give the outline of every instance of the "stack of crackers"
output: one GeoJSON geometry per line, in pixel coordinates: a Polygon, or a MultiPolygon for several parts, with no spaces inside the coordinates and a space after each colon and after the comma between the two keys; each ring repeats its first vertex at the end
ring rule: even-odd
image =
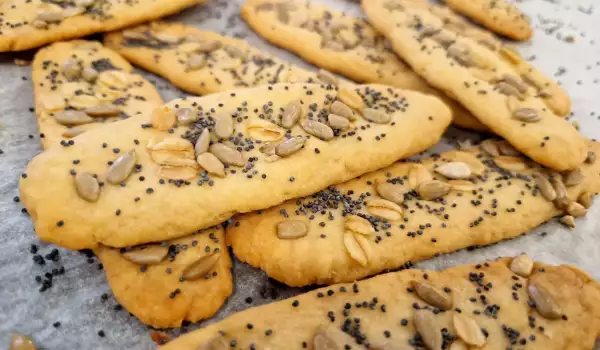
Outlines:
{"type": "MultiPolygon", "coordinates": [[[[0,4],[0,51],[41,47],[32,63],[36,113],[45,151],[31,161],[20,182],[21,198],[41,239],[70,249],[92,249],[102,261],[110,286],[119,302],[142,322],[157,328],[179,327],[185,321],[195,322],[213,316],[232,293],[231,250],[236,257],[289,286],[327,285],[304,295],[242,312],[168,343],[167,349],[591,349],[600,331],[600,285],[575,267],[536,263],[526,255],[451,268],[441,272],[408,270],[362,279],[439,255],[512,238],[557,216],[562,223],[574,229],[576,217],[584,216],[600,186],[599,143],[588,140],[563,117],[570,113],[570,98],[558,84],[521,57],[492,32],[517,40],[528,40],[533,33],[523,13],[503,0],[446,0],[444,5],[422,0],[362,0],[366,21],[306,0],[246,0],[240,16],[262,37],[318,66],[318,71],[304,69],[265,53],[243,41],[181,24],[152,21],[203,1],[154,0],[129,2],[108,0],[43,1],[8,0],[0,4]],[[436,145],[450,124],[490,136],[478,145],[462,144],[459,148],[418,160],[406,160],[436,145]],[[163,102],[155,87],[133,70],[132,64],[161,76],[181,89],[198,96],[163,102]],[[77,39],[95,32],[106,32],[103,43],[77,39]]],[[[11,346],[31,345],[28,339],[16,333],[11,346]]]]}

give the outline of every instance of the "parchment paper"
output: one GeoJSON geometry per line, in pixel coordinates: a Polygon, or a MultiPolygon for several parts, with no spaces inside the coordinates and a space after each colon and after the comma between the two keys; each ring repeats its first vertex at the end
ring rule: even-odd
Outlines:
{"type": "MultiPolygon", "coordinates": [[[[40,242],[35,236],[30,218],[21,212],[22,205],[12,199],[18,195],[18,180],[28,161],[41,151],[35,118],[30,109],[33,105],[30,67],[15,66],[14,57],[31,58],[30,52],[18,55],[6,54],[0,56],[0,148],[3,152],[0,156],[0,349],[7,348],[11,332],[19,331],[30,336],[41,349],[152,349],[155,345],[150,337],[150,330],[125,311],[115,311],[117,303],[111,294],[103,273],[98,267],[98,261],[83,254],[59,248],[60,258],[57,262],[48,261],[44,267],[33,263],[30,244],[39,245],[41,255],[49,254],[54,247],[40,242]],[[65,273],[54,278],[53,286],[43,293],[38,292],[40,285],[34,278],[63,265],[65,273]],[[60,321],[58,329],[52,325],[60,321]],[[97,335],[102,330],[106,336],[97,335]]],[[[524,0],[518,5],[530,16],[536,30],[533,42],[518,45],[524,56],[533,58],[536,65],[560,81],[573,99],[573,117],[581,123],[582,132],[589,137],[600,137],[600,7],[599,0],[524,0]]],[[[419,268],[440,268],[504,256],[514,256],[525,250],[533,258],[555,264],[572,264],[584,269],[594,277],[600,279],[599,263],[600,259],[600,200],[585,217],[577,220],[577,227],[573,232],[553,221],[519,238],[484,248],[447,255],[417,264],[419,268]]],[[[188,10],[169,19],[246,39],[253,45],[305,67],[312,67],[292,54],[269,45],[250,30],[238,16],[241,0],[210,0],[208,4],[188,10]]],[[[264,273],[236,261],[234,268],[235,292],[219,313],[205,324],[219,320],[233,312],[297,294],[303,290],[289,288],[268,280],[264,273]]],[[[155,82],[166,100],[185,95],[165,81],[146,73],[155,82]]],[[[455,143],[456,137],[477,139],[478,136],[453,129],[447,132],[445,139],[434,150],[440,151],[455,143]]],[[[346,0],[313,0],[324,2],[353,14],[360,14],[357,3],[346,0]]],[[[196,328],[203,324],[198,324],[167,332],[171,337],[196,328]]]]}

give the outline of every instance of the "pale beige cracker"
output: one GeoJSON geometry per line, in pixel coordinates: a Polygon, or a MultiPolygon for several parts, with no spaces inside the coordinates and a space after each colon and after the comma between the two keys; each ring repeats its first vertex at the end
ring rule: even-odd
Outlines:
{"type": "Polygon", "coordinates": [[[494,51],[470,38],[462,36],[444,27],[444,22],[428,10],[409,7],[404,0],[374,0],[362,3],[365,11],[373,24],[391,40],[394,50],[431,84],[445,91],[460,102],[493,131],[507,140],[516,148],[537,162],[559,171],[574,169],[582,163],[586,155],[585,139],[569,122],[559,117],[550,110],[551,106],[546,104],[544,100],[554,98],[550,91],[539,91],[539,87],[510,63],[503,59],[494,51]],[[526,122],[518,116],[524,111],[537,118],[526,122]]]}
{"type": "Polygon", "coordinates": [[[225,350],[230,348],[241,349],[255,348],[260,349],[427,349],[475,349],[502,350],[515,348],[524,349],[592,349],[600,331],[600,286],[585,273],[572,266],[551,266],[531,260],[525,256],[514,259],[527,259],[532,271],[524,276],[516,275],[512,258],[503,258],[478,264],[457,266],[441,271],[422,271],[414,269],[390,273],[355,283],[330,286],[268,305],[252,308],[230,316],[224,320],[171,341],[161,349],[225,350]],[[537,306],[530,306],[530,289],[536,294],[537,306]]]}
{"type": "MultiPolygon", "coordinates": [[[[407,264],[473,246],[487,245],[518,236],[562,213],[541,194],[532,175],[540,171],[540,167],[520,157],[514,158],[496,154],[497,159],[478,147],[469,149],[443,153],[439,156],[425,159],[421,163],[401,162],[301,199],[289,201],[279,206],[234,218],[234,224],[228,227],[226,237],[229,244],[239,259],[263,270],[271,277],[291,286],[300,286],[354,281],[387,270],[399,268],[407,264]],[[435,200],[425,200],[416,184],[429,178],[437,179],[451,188],[448,193],[435,200]],[[460,162],[470,170],[470,174],[461,180],[444,177],[437,169],[444,164],[460,162]],[[293,239],[280,239],[279,235],[281,222],[298,222],[307,229],[304,237],[293,239]],[[360,251],[354,252],[347,245],[350,238],[360,239],[360,251]],[[504,170],[497,166],[513,160],[512,168],[521,170],[504,170]],[[361,229],[351,226],[356,219],[366,225],[361,229]],[[394,192],[382,190],[380,186],[389,186],[394,192]],[[400,193],[396,200],[387,193],[400,193]],[[381,208],[390,209],[382,213],[381,208]]],[[[581,170],[585,177],[583,183],[568,188],[569,199],[577,200],[581,193],[594,194],[600,190],[600,162],[582,165],[581,170]]],[[[589,151],[599,154],[600,143],[589,143],[589,151]]]]}
{"type": "Polygon", "coordinates": [[[242,9],[242,17],[257,33],[269,41],[298,55],[317,66],[332,72],[336,72],[360,82],[385,84],[399,88],[420,91],[439,97],[453,109],[453,123],[461,127],[481,131],[490,131],[483,124],[457,103],[438,91],[432,88],[405,63],[386,47],[385,38],[376,32],[372,26],[362,19],[350,16],[317,3],[297,0],[292,1],[280,0],[247,0],[242,9]]]}
{"type": "Polygon", "coordinates": [[[300,84],[277,84],[173,101],[149,114],[141,115],[88,132],[71,146],[52,148],[32,160],[21,180],[21,199],[35,222],[36,232],[41,239],[72,249],[93,248],[99,244],[120,247],[172,239],[222,222],[238,212],[247,212],[277,205],[288,199],[306,195],[387,165],[422,151],[435,144],[451,121],[451,112],[439,99],[416,92],[400,90],[380,85],[359,85],[354,90],[338,89],[332,85],[300,84]],[[329,117],[331,105],[340,106],[337,96],[356,108],[349,120],[339,116],[329,117]],[[282,128],[280,119],[285,110],[300,112],[300,114],[286,113],[286,122],[298,118],[289,128],[282,128]],[[331,120],[343,128],[330,128],[331,120]]]}
{"type": "Polygon", "coordinates": [[[132,63],[167,79],[175,85],[191,93],[202,95],[235,89],[276,83],[311,82],[320,82],[316,74],[264,53],[241,40],[198,29],[178,23],[152,22],[152,23],[106,34],[104,40],[105,45],[120,53],[132,63]],[[214,47],[209,51],[198,50],[197,43],[208,43],[214,43],[214,47]],[[191,62],[196,58],[203,61],[195,67],[191,62]]]}
{"type": "Polygon", "coordinates": [[[529,24],[525,15],[514,5],[505,0],[444,0],[445,3],[454,10],[468,17],[474,21],[497,33],[516,40],[529,40],[533,34],[533,30],[529,24]]]}
{"type": "Polygon", "coordinates": [[[161,261],[153,260],[151,264],[142,259],[133,261],[126,254],[132,250],[99,246],[93,250],[102,263],[111,289],[119,303],[142,322],[156,328],[180,327],[183,321],[196,322],[211,317],[217,312],[232,292],[231,260],[224,240],[223,229],[219,227],[203,230],[191,235],[164,242],[152,244],[149,246],[160,246],[159,254],[148,254],[153,257],[165,255],[161,261]],[[206,271],[190,280],[183,278],[189,266],[203,259],[212,259],[211,264],[207,264],[206,271]]]}
{"type": "Polygon", "coordinates": [[[162,98],[152,84],[134,72],[133,67],[115,52],[94,41],[73,40],[73,41],[56,43],[42,49],[36,54],[32,64],[32,78],[34,89],[35,109],[38,120],[42,144],[46,148],[60,144],[67,145],[69,140],[87,131],[109,123],[137,115],[150,113],[163,104],[162,98]],[[63,123],[56,116],[69,110],[85,112],[88,108],[106,107],[115,110],[109,115],[89,117],[85,122],[63,123]]]}
{"type": "Polygon", "coordinates": [[[140,0],[132,1],[110,0],[84,0],[62,1],[22,0],[5,0],[0,3],[0,52],[25,50],[42,46],[49,43],[83,37],[95,33],[115,30],[162,17],[179,12],[185,8],[205,2],[205,0],[140,0]]]}

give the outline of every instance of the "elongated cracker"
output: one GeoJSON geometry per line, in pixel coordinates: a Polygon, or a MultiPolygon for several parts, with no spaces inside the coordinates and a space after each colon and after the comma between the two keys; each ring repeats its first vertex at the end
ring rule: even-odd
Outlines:
{"type": "Polygon", "coordinates": [[[94,33],[114,30],[170,15],[188,7],[205,2],[205,0],[141,0],[133,1],[99,0],[52,1],[30,0],[7,0],[0,3],[0,52],[25,50],[42,46],[47,43],[83,37],[94,33]]]}
{"type": "Polygon", "coordinates": [[[489,130],[467,111],[457,103],[431,87],[392,52],[386,47],[385,38],[376,32],[365,20],[350,16],[316,3],[298,0],[291,1],[285,0],[247,0],[242,9],[242,17],[256,32],[271,42],[295,53],[317,66],[346,76],[356,81],[385,84],[399,88],[421,91],[442,98],[453,110],[454,123],[459,126],[480,131],[489,130]]]}
{"type": "Polygon", "coordinates": [[[174,240],[139,247],[118,249],[99,245],[94,251],[101,261],[109,283],[116,298],[125,309],[134,315],[142,322],[156,328],[180,327],[183,321],[195,322],[212,316],[218,311],[232,291],[231,261],[227,248],[224,243],[223,229],[219,227],[205,230],[174,240]],[[198,266],[200,274],[190,277],[189,269],[198,266]]]}
{"type": "MultiPolygon", "coordinates": [[[[552,105],[544,102],[556,98],[548,91],[544,91],[537,80],[521,72],[518,66],[520,61],[514,64],[507,58],[511,53],[503,47],[498,53],[468,37],[464,37],[447,28],[441,18],[424,8],[412,7],[413,2],[405,0],[375,0],[363,2],[363,7],[372,23],[391,40],[395,51],[430,83],[454,96],[481,121],[512,144],[516,148],[539,163],[559,171],[573,169],[580,165],[585,158],[586,150],[584,138],[571,124],[551,111],[552,105]],[[521,119],[523,110],[534,113],[539,117],[534,121],[521,119]]],[[[563,99],[558,95],[557,100],[563,99]]]]}
{"type": "Polygon", "coordinates": [[[46,148],[60,144],[67,147],[69,140],[87,131],[109,123],[137,115],[150,113],[164,102],[152,84],[133,71],[133,67],[118,54],[94,41],[75,40],[75,41],[56,43],[40,50],[36,55],[32,64],[32,77],[34,88],[35,107],[43,146],[46,148]]]}
{"type": "Polygon", "coordinates": [[[173,340],[161,349],[267,349],[414,349],[460,349],[483,348],[493,350],[501,350],[518,347],[528,349],[592,349],[600,331],[600,286],[585,273],[572,266],[551,266],[538,262],[534,264],[532,273],[527,277],[518,276],[510,269],[511,258],[502,258],[497,260],[449,268],[442,271],[422,271],[413,269],[381,275],[368,280],[322,288],[293,298],[239,312],[221,321],[173,340]],[[452,306],[447,311],[434,306],[442,300],[452,306]]]}
{"type": "Polygon", "coordinates": [[[444,0],[445,3],[454,10],[466,16],[495,32],[516,40],[529,40],[533,34],[533,30],[530,26],[524,14],[514,5],[505,0],[471,0],[467,1],[461,0],[444,0]]]}
{"type": "MultiPolygon", "coordinates": [[[[258,212],[240,215],[227,230],[227,241],[239,259],[264,270],[273,278],[292,286],[349,282],[390,269],[396,269],[407,264],[472,246],[486,245],[517,236],[540,225],[563,211],[545,197],[534,176],[543,170],[539,166],[521,157],[491,156],[479,146],[468,150],[451,151],[423,160],[420,164],[401,162],[301,199],[288,201],[282,205],[258,212]],[[298,221],[306,225],[307,232],[301,239],[283,240],[277,237],[278,225],[288,221],[298,221]],[[345,236],[347,232],[364,236],[369,243],[361,248],[369,258],[365,260],[355,259],[355,250],[348,249],[345,236]],[[468,167],[471,176],[461,179],[443,176],[434,170],[451,163],[468,167]],[[358,217],[372,229],[359,229],[347,223],[358,217]],[[416,175],[422,172],[429,176],[416,175]]],[[[600,163],[582,165],[584,180],[577,186],[568,187],[568,201],[576,201],[582,192],[595,193],[600,191],[600,163]]],[[[600,151],[600,143],[589,143],[589,150],[596,153],[600,151]]]]}
{"type": "Polygon", "coordinates": [[[363,85],[349,91],[329,85],[293,84],[278,84],[174,101],[148,115],[141,115],[91,131],[69,148],[53,148],[33,159],[21,181],[21,198],[36,224],[36,233],[44,240],[74,249],[89,248],[102,244],[117,248],[181,237],[195,230],[221,223],[237,212],[246,212],[273,206],[291,198],[306,195],[420,152],[435,144],[451,121],[450,110],[438,99],[415,92],[399,90],[380,85],[363,85]],[[363,105],[349,115],[349,128],[335,129],[328,126],[327,116],[341,91],[345,91],[344,100],[363,105]],[[100,190],[97,201],[89,202],[77,194],[73,174],[86,173],[96,176],[100,190]],[[280,119],[295,110],[288,106],[301,105],[301,113],[289,129],[280,126],[280,119]],[[360,114],[384,116],[371,122],[360,114]],[[207,152],[213,155],[211,163],[205,164],[207,152]],[[292,147],[288,142],[301,142],[300,147],[292,147]],[[224,171],[220,175],[218,163],[224,171]]]}

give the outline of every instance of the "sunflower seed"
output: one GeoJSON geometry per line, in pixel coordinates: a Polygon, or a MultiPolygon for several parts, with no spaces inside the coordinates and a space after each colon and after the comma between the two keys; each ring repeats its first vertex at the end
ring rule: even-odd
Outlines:
{"type": "Polygon", "coordinates": [[[228,55],[232,58],[238,58],[244,62],[248,59],[248,55],[246,51],[246,50],[230,45],[225,45],[224,49],[228,55]]]}
{"type": "Polygon", "coordinates": [[[86,124],[94,122],[94,119],[89,116],[85,113],[86,112],[70,110],[63,111],[57,112],[53,114],[54,119],[60,124],[66,126],[74,126],[86,124]]]}
{"type": "Polygon", "coordinates": [[[576,168],[576,169],[570,171],[564,174],[563,179],[565,186],[569,187],[578,185],[583,183],[584,179],[584,175],[580,168],[576,168]]]}
{"type": "Polygon", "coordinates": [[[134,247],[129,250],[127,250],[121,254],[123,258],[140,265],[154,265],[158,264],[164,260],[167,255],[169,251],[169,247],[158,244],[149,244],[151,245],[146,245],[134,247]]]}
{"type": "Polygon", "coordinates": [[[522,98],[522,96],[520,92],[513,86],[505,82],[500,82],[496,84],[496,88],[498,91],[500,93],[507,96],[514,96],[520,99],[522,98]]]}
{"type": "Polygon", "coordinates": [[[351,108],[355,110],[359,110],[364,108],[364,102],[361,96],[353,89],[341,88],[338,93],[337,98],[342,103],[351,108]]]}
{"type": "Polygon", "coordinates": [[[177,121],[179,125],[181,125],[185,126],[197,121],[198,117],[197,113],[191,108],[181,108],[177,110],[176,115],[177,121]]]}
{"type": "Polygon", "coordinates": [[[82,14],[83,13],[87,10],[86,9],[82,7],[76,7],[69,7],[63,10],[62,13],[65,18],[71,17],[82,14]]]}
{"type": "Polygon", "coordinates": [[[173,166],[165,165],[160,167],[158,173],[159,177],[161,178],[175,180],[188,180],[196,177],[197,173],[197,169],[196,169],[197,165],[195,161],[194,162],[195,167],[187,166],[173,166]]]}
{"type": "Polygon", "coordinates": [[[484,141],[480,144],[480,145],[484,151],[488,154],[493,157],[496,157],[500,155],[500,152],[495,141],[489,139],[484,141]]]}
{"type": "Polygon", "coordinates": [[[118,157],[110,167],[107,172],[106,180],[112,184],[119,184],[124,181],[129,177],[135,166],[136,158],[135,150],[131,150],[131,151],[118,157]]]}
{"type": "Polygon", "coordinates": [[[128,40],[133,40],[146,41],[150,38],[145,34],[147,33],[138,30],[128,29],[129,30],[124,30],[122,33],[123,38],[127,39],[128,40]]]}
{"type": "Polygon", "coordinates": [[[509,74],[503,74],[502,79],[504,82],[512,86],[520,92],[518,93],[523,93],[527,92],[527,86],[517,77],[513,75],[509,74]]]}
{"type": "Polygon", "coordinates": [[[549,201],[553,201],[556,199],[557,195],[555,190],[550,182],[544,175],[538,173],[534,173],[533,176],[540,191],[542,195],[545,199],[549,201]]]}
{"type": "Polygon", "coordinates": [[[365,108],[361,110],[361,112],[362,116],[367,120],[374,123],[381,124],[386,124],[390,122],[391,120],[391,116],[387,113],[371,108],[365,108]]]}
{"type": "Polygon", "coordinates": [[[514,273],[522,277],[527,278],[531,275],[534,265],[534,261],[529,257],[525,254],[522,254],[512,260],[509,266],[510,270],[514,273]]]}
{"type": "Polygon", "coordinates": [[[514,148],[511,144],[506,141],[501,141],[496,143],[496,144],[501,155],[508,156],[518,157],[522,154],[514,148]]]}
{"type": "Polygon", "coordinates": [[[219,177],[225,177],[224,167],[223,163],[215,156],[211,153],[206,152],[197,156],[196,160],[200,167],[205,170],[210,174],[215,175],[219,177]]]}
{"type": "Polygon", "coordinates": [[[486,341],[486,339],[481,329],[475,320],[469,316],[463,313],[459,313],[455,312],[453,316],[453,324],[458,336],[466,343],[470,345],[474,345],[480,347],[484,345],[486,341]]]}
{"type": "Polygon", "coordinates": [[[368,240],[364,236],[360,234],[355,234],[350,231],[346,231],[344,234],[344,244],[347,251],[351,258],[357,262],[362,266],[367,266],[371,257],[371,251],[368,240]]]}
{"type": "Polygon", "coordinates": [[[511,156],[498,156],[494,157],[494,161],[497,166],[505,170],[510,171],[522,171],[527,169],[527,165],[523,158],[511,156]]]}
{"type": "Polygon", "coordinates": [[[593,199],[592,194],[589,192],[582,192],[579,196],[577,200],[577,202],[581,204],[584,208],[588,209],[591,207],[593,199]]]}
{"type": "Polygon", "coordinates": [[[62,21],[65,17],[63,11],[47,10],[49,11],[45,11],[38,13],[35,19],[39,21],[42,21],[48,23],[54,23],[62,21]]]}
{"type": "Polygon", "coordinates": [[[68,59],[63,63],[62,70],[63,74],[67,79],[72,80],[78,79],[81,75],[82,71],[82,68],[78,60],[74,59],[68,59]]]}
{"type": "Polygon", "coordinates": [[[566,210],[568,214],[574,217],[580,217],[584,216],[588,213],[587,212],[586,208],[582,205],[574,201],[572,201],[567,205],[566,210]]]}
{"type": "Polygon", "coordinates": [[[205,40],[199,41],[196,50],[196,52],[207,53],[215,51],[221,48],[222,47],[222,43],[220,41],[208,39],[209,40],[205,40]]]}
{"type": "Polygon", "coordinates": [[[329,114],[328,117],[328,122],[331,127],[335,129],[344,129],[349,128],[350,124],[349,120],[341,116],[340,116],[333,114],[329,114]]]}
{"type": "Polygon", "coordinates": [[[285,220],[287,221],[282,221],[277,224],[277,236],[281,239],[295,239],[305,237],[308,233],[308,225],[304,221],[296,220],[285,220]]]}
{"type": "Polygon", "coordinates": [[[416,293],[422,300],[431,305],[442,310],[448,310],[452,308],[453,303],[451,297],[447,294],[430,284],[426,282],[416,281],[412,281],[412,284],[416,293]]]}
{"type": "Polygon", "coordinates": [[[448,57],[449,57],[457,61],[461,65],[466,67],[470,67],[474,65],[474,62],[469,48],[458,43],[454,43],[448,47],[447,51],[448,57]]]}
{"type": "Polygon", "coordinates": [[[77,136],[81,134],[86,131],[83,128],[79,127],[75,126],[77,127],[71,127],[62,133],[62,136],[66,138],[72,138],[77,136]]]}
{"type": "Polygon", "coordinates": [[[177,137],[167,138],[160,142],[154,145],[147,145],[150,150],[151,157],[154,162],[161,165],[184,167],[187,166],[197,169],[198,167],[194,155],[194,147],[192,143],[185,139],[177,137]]]}
{"type": "Polygon", "coordinates": [[[420,37],[423,38],[430,37],[438,33],[442,30],[441,28],[437,28],[431,25],[425,25],[420,32],[420,37]]]}
{"type": "Polygon", "coordinates": [[[76,6],[87,8],[85,7],[89,7],[92,5],[97,1],[95,0],[76,0],[73,2],[77,5],[76,6]]]}
{"type": "Polygon", "coordinates": [[[450,179],[463,179],[467,178],[471,176],[471,171],[469,167],[466,163],[460,162],[452,162],[446,163],[441,165],[434,169],[434,171],[450,179]]]}
{"type": "Polygon", "coordinates": [[[276,146],[272,143],[264,143],[266,144],[262,144],[259,148],[259,151],[264,154],[268,156],[274,156],[276,151],[276,146]]]}
{"type": "Polygon", "coordinates": [[[585,160],[585,163],[589,164],[593,164],[595,162],[596,158],[595,152],[589,151],[585,160]]]}
{"type": "Polygon", "coordinates": [[[399,205],[402,205],[404,201],[404,195],[406,192],[404,188],[400,185],[390,183],[386,182],[381,182],[376,185],[376,191],[382,198],[392,202],[399,205]]]}
{"type": "Polygon", "coordinates": [[[79,94],[81,95],[76,95],[70,98],[68,102],[69,105],[74,108],[79,109],[85,109],[89,107],[96,106],[102,103],[102,101],[97,97],[93,95],[79,94]]]}
{"type": "Polygon", "coordinates": [[[496,52],[498,48],[498,44],[494,39],[485,37],[487,38],[482,38],[478,40],[478,43],[495,52],[496,52]]]}
{"type": "Polygon", "coordinates": [[[553,95],[552,91],[548,89],[543,89],[539,91],[537,96],[543,98],[551,98],[553,95]]]}
{"type": "Polygon", "coordinates": [[[209,146],[211,137],[210,132],[208,128],[204,128],[197,140],[194,148],[196,156],[200,155],[208,151],[209,146]]]}
{"type": "Polygon", "coordinates": [[[550,181],[556,193],[556,200],[558,200],[568,198],[568,193],[566,188],[564,184],[561,179],[559,174],[554,175],[556,176],[551,177],[550,181]]]}
{"type": "Polygon", "coordinates": [[[575,220],[573,216],[567,215],[564,216],[560,218],[560,220],[561,223],[570,228],[575,228],[576,226],[575,220]]]}
{"type": "Polygon", "coordinates": [[[129,82],[129,77],[125,72],[117,70],[108,70],[99,74],[97,81],[98,84],[108,87],[112,89],[123,90],[128,86],[129,82]]]}
{"type": "Polygon", "coordinates": [[[218,261],[220,257],[220,252],[213,252],[212,254],[204,256],[198,259],[194,262],[187,266],[183,271],[182,275],[185,280],[196,280],[203,277],[211,271],[212,271],[218,261]]]}
{"type": "Polygon", "coordinates": [[[233,134],[234,130],[233,120],[229,114],[221,114],[217,116],[216,115],[215,120],[214,133],[218,138],[225,139],[229,138],[233,134]]]}
{"type": "Polygon", "coordinates": [[[11,342],[10,340],[9,350],[36,350],[37,348],[29,338],[22,334],[17,332],[13,332],[11,336],[11,342]]]}
{"type": "Polygon", "coordinates": [[[79,197],[89,202],[97,202],[100,192],[99,184],[97,179],[89,173],[85,172],[80,172],[75,177],[75,186],[79,197]]]}
{"type": "Polygon", "coordinates": [[[513,112],[513,117],[518,120],[521,121],[528,123],[532,123],[537,122],[541,120],[541,116],[535,109],[531,108],[519,108],[513,112]]]}
{"type": "Polygon", "coordinates": [[[276,146],[274,150],[276,155],[281,157],[285,157],[290,155],[296,152],[302,148],[305,144],[306,138],[302,136],[296,136],[291,138],[284,141],[276,146]]]}
{"type": "Polygon", "coordinates": [[[452,190],[452,191],[467,192],[471,192],[475,189],[475,185],[471,182],[466,180],[449,180],[447,183],[451,186],[452,190]]]}
{"type": "Polygon", "coordinates": [[[185,38],[180,36],[173,35],[168,33],[154,32],[152,32],[152,37],[162,43],[174,45],[181,43],[185,38]]]}
{"type": "Polygon", "coordinates": [[[44,29],[48,27],[48,22],[42,20],[36,19],[35,18],[32,24],[35,28],[40,29],[44,29]]]}
{"type": "Polygon", "coordinates": [[[221,162],[227,165],[241,166],[245,166],[245,161],[241,152],[233,148],[221,143],[217,143],[210,146],[209,148],[209,152],[216,156],[221,162]]]}
{"type": "Polygon", "coordinates": [[[423,342],[427,349],[435,350],[442,349],[444,342],[442,335],[441,329],[438,329],[436,325],[435,315],[430,311],[426,309],[420,309],[415,311],[414,316],[413,322],[417,332],[420,335],[423,342]]]}
{"type": "Polygon", "coordinates": [[[121,109],[117,106],[110,104],[106,104],[102,105],[94,106],[86,108],[84,112],[90,116],[95,117],[111,117],[119,115],[121,113],[121,109]]]}
{"type": "Polygon", "coordinates": [[[422,199],[430,201],[440,198],[444,196],[450,192],[452,188],[452,186],[443,182],[436,180],[431,180],[420,183],[416,190],[419,195],[422,199]]]}
{"type": "Polygon", "coordinates": [[[286,105],[283,112],[281,121],[281,125],[285,128],[289,129],[293,127],[298,121],[302,116],[302,108],[301,104],[299,100],[294,100],[286,105]]]}
{"type": "Polygon", "coordinates": [[[356,118],[355,114],[351,108],[347,105],[342,102],[338,101],[334,101],[336,102],[333,102],[330,109],[330,113],[341,116],[351,121],[355,120],[356,118]]]}
{"type": "Polygon", "coordinates": [[[314,120],[308,119],[303,119],[300,123],[301,127],[309,134],[314,136],[322,140],[327,141],[333,139],[334,135],[333,131],[330,127],[323,123],[314,120]]]}
{"type": "Polygon", "coordinates": [[[335,75],[334,75],[328,71],[322,69],[321,68],[317,74],[317,78],[325,84],[337,86],[339,82],[335,75]]]}
{"type": "Polygon", "coordinates": [[[226,341],[224,337],[219,335],[219,336],[214,337],[203,343],[196,349],[198,350],[226,350],[230,349],[230,344],[226,341]]]}
{"type": "Polygon", "coordinates": [[[528,288],[528,292],[531,299],[534,301],[536,309],[542,316],[548,319],[556,319],[561,318],[563,313],[561,308],[556,302],[552,296],[545,288],[536,284],[535,281],[530,281],[528,288]]]}
{"type": "Polygon", "coordinates": [[[377,217],[393,221],[396,221],[402,219],[403,213],[403,209],[397,204],[393,202],[383,199],[375,199],[367,202],[366,207],[370,214],[377,217]]]}
{"type": "Polygon", "coordinates": [[[367,220],[359,216],[355,215],[345,216],[344,223],[344,228],[349,231],[363,235],[372,235],[375,231],[371,223],[367,220]]]}
{"type": "Polygon", "coordinates": [[[409,185],[412,190],[416,190],[417,187],[422,183],[428,181],[433,180],[432,174],[428,171],[426,167],[421,164],[413,164],[409,171],[408,177],[409,185]]]}
{"type": "Polygon", "coordinates": [[[442,29],[442,30],[432,36],[431,39],[432,39],[443,47],[447,49],[453,44],[455,43],[456,39],[456,37],[448,31],[442,29]]]}
{"type": "Polygon", "coordinates": [[[207,65],[207,60],[205,55],[203,54],[191,54],[188,59],[187,64],[187,68],[192,71],[199,70],[203,68],[207,65]]]}
{"type": "Polygon", "coordinates": [[[154,109],[152,116],[152,124],[155,129],[162,131],[166,131],[174,127],[176,120],[176,116],[174,111],[165,105],[164,107],[154,109]]]}

